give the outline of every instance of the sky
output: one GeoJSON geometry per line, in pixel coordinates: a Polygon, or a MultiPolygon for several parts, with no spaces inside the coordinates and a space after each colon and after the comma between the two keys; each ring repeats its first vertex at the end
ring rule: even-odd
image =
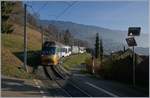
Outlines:
{"type": "Polygon", "coordinates": [[[34,12],[38,12],[40,16],[40,19],[47,20],[56,20],[69,21],[82,24],[99,26],[101,27],[118,30],[123,30],[127,31],[128,27],[131,26],[137,26],[142,28],[141,31],[141,33],[148,33],[148,0],[138,1],[140,0],[136,1],[85,1],[80,1],[74,2],[68,1],[70,2],[60,1],[51,1],[31,2],[27,2],[28,5],[29,3],[32,7],[34,9],[31,9],[31,7],[28,7],[28,9],[32,14],[34,10],[34,12]],[[67,8],[68,8],[65,12],[63,11],[67,8]],[[58,19],[55,18],[59,15],[58,19]]]}

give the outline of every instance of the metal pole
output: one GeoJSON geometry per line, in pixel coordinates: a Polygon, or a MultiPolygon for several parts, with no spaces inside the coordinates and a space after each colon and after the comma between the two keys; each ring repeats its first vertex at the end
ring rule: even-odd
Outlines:
{"type": "Polygon", "coordinates": [[[28,72],[27,63],[27,39],[26,26],[26,9],[27,5],[25,3],[24,5],[24,66],[26,71],[28,72]]]}
{"type": "Polygon", "coordinates": [[[95,73],[94,66],[94,57],[92,57],[92,73],[94,74],[95,73]]]}
{"type": "Polygon", "coordinates": [[[43,49],[44,37],[44,32],[42,30],[42,26],[40,24],[40,30],[41,28],[40,32],[41,30],[41,37],[42,43],[42,47],[43,49]]]}
{"type": "Polygon", "coordinates": [[[135,57],[134,46],[133,47],[133,85],[135,88],[135,57]]]}

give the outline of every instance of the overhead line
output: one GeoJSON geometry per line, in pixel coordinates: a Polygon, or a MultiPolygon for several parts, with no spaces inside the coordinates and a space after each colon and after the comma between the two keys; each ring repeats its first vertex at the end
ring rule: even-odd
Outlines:
{"type": "Polygon", "coordinates": [[[37,12],[33,9],[32,5],[27,4],[28,7],[30,7],[33,13],[33,14],[37,12]]]}
{"type": "MultiPolygon", "coordinates": [[[[60,17],[70,8],[78,1],[74,1],[71,5],[70,3],[69,6],[62,11],[58,16],[57,14],[55,18],[57,19],[56,20],[60,17]]],[[[38,14],[37,13],[39,14],[40,10],[46,6],[47,2],[43,4],[43,6],[36,11],[34,10],[32,5],[28,4],[28,5],[31,9],[34,14],[38,14]]],[[[54,14],[53,16],[55,16],[54,14]]]]}
{"type": "Polygon", "coordinates": [[[38,14],[37,13],[33,8],[32,5],[31,8],[34,14],[38,14]]]}
{"type": "Polygon", "coordinates": [[[74,5],[77,1],[76,1],[71,4],[71,5],[64,9],[62,13],[60,13],[57,17],[56,15],[56,19],[57,19],[63,15],[66,11],[74,5]]]}
{"type": "Polygon", "coordinates": [[[62,1],[66,4],[70,5],[72,4],[68,3],[72,1],[62,1]]]}
{"type": "Polygon", "coordinates": [[[32,10],[33,13],[37,14],[38,13],[39,15],[40,10],[44,8],[46,6],[47,2],[43,4],[43,6],[36,11],[34,10],[32,5],[28,4],[28,5],[32,10]]]}
{"type": "Polygon", "coordinates": [[[41,9],[45,7],[48,3],[49,2],[45,2],[42,7],[37,10],[38,14],[39,13],[41,9]]]}

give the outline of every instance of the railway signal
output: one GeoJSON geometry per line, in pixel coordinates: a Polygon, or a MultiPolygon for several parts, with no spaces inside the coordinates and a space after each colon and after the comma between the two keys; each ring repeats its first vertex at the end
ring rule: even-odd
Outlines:
{"type": "Polygon", "coordinates": [[[136,39],[135,41],[134,36],[139,36],[141,31],[141,27],[129,27],[128,30],[128,36],[130,37],[126,38],[126,43],[127,41],[128,46],[133,48],[133,57],[132,55],[133,59],[133,86],[135,86],[135,56],[134,47],[137,46],[136,39]]]}
{"type": "Polygon", "coordinates": [[[128,36],[139,36],[140,34],[141,28],[139,27],[129,27],[128,32],[128,36]]]}
{"type": "Polygon", "coordinates": [[[134,38],[135,37],[129,37],[131,38],[126,38],[127,43],[129,47],[136,46],[137,46],[137,44],[134,38]]]}

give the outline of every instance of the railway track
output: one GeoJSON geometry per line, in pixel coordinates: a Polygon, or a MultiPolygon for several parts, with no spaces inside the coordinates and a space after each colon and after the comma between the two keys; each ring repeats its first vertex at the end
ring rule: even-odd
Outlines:
{"type": "Polygon", "coordinates": [[[66,78],[67,76],[68,75],[64,74],[62,70],[55,66],[48,66],[44,67],[45,74],[50,78],[48,79],[50,79],[56,82],[56,84],[68,95],[66,96],[73,97],[90,97],[92,96],[88,94],[88,93],[83,90],[72,81],[66,78]]]}

